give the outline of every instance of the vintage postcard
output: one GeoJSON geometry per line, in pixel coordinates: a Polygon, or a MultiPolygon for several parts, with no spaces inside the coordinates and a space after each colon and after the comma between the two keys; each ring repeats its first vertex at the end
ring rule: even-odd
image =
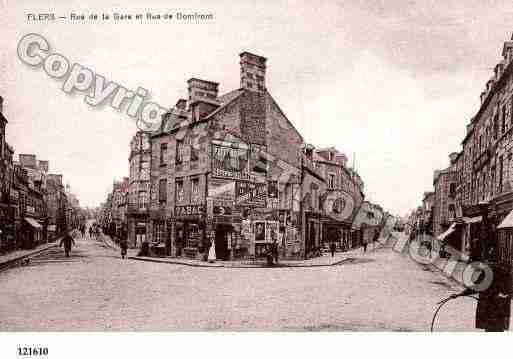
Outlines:
{"type": "MultiPolygon", "coordinates": [[[[322,332],[501,332],[510,331],[513,259],[513,4],[508,1],[245,1],[118,1],[0,0],[0,332],[114,333],[253,332],[293,333],[322,332]]],[[[52,358],[52,346],[31,339],[16,342],[9,352],[12,356],[52,358]]]]}

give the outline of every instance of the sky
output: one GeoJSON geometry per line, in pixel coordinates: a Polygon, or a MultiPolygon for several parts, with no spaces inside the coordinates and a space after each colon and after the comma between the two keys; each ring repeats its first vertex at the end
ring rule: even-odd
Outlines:
{"type": "Polygon", "coordinates": [[[85,92],[65,93],[61,90],[64,81],[49,77],[42,68],[30,68],[17,57],[18,42],[28,33],[38,33],[48,40],[51,50],[131,90],[142,87],[150,91],[146,99],[170,108],[187,93],[186,79],[197,77],[220,83],[220,94],[239,87],[239,52],[248,51],[267,57],[266,87],[307,142],[319,147],[334,146],[348,156],[350,164],[354,163],[365,183],[365,197],[397,215],[403,215],[421,203],[422,193],[432,189],[433,170],[448,167],[448,153],[461,150],[466,125],[479,108],[479,96],[501,56],[503,42],[512,37],[513,7],[510,1],[405,1],[354,0],[309,2],[305,1],[107,1],[46,1],[0,0],[0,49],[0,93],[4,98],[4,114],[8,120],[7,139],[16,153],[36,153],[39,159],[50,160],[50,173],[62,173],[83,206],[95,206],[104,201],[114,179],[128,176],[129,141],[136,130],[135,122],[123,110],[117,111],[109,106],[92,107],[84,102],[85,92]],[[71,21],[72,14],[110,13],[212,13],[215,19],[208,21],[71,21]],[[51,13],[69,18],[55,21],[28,21],[27,14],[51,13]]]}

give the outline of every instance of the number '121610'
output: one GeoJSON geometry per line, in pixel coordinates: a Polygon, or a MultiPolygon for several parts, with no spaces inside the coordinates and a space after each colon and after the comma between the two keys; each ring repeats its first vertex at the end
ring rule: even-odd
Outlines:
{"type": "Polygon", "coordinates": [[[46,347],[18,347],[18,356],[47,356],[48,354],[48,348],[46,347]]]}

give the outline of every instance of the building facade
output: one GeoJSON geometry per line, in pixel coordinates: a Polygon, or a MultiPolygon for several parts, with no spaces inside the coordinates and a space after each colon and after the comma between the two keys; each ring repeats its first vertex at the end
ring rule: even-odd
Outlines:
{"type": "MultiPolygon", "coordinates": [[[[218,259],[227,259],[263,256],[272,242],[278,241],[280,255],[290,257],[306,257],[318,252],[324,240],[346,236],[351,227],[352,221],[363,199],[363,183],[356,172],[346,167],[346,157],[334,150],[316,150],[304,144],[302,137],[285,115],[266,87],[266,58],[246,52],[240,54],[240,87],[220,96],[218,83],[194,78],[187,81],[188,89],[187,99],[179,99],[174,107],[164,115],[160,128],[149,136],[149,146],[144,146],[144,133],[134,135],[130,154],[129,203],[143,210],[130,213],[131,223],[139,223],[154,251],[166,255],[200,258],[205,256],[210,246],[214,244],[218,259]],[[144,205],[146,193],[149,199],[148,211],[144,205]],[[336,235],[330,235],[329,227],[340,232],[336,235]],[[146,183],[149,177],[149,192],[146,183]]],[[[130,229],[133,245],[140,245],[135,230],[130,229]]],[[[113,196],[112,219],[116,216],[113,196]]]]}
{"type": "MultiPolygon", "coordinates": [[[[130,144],[129,167],[128,196],[127,210],[128,242],[131,247],[140,247],[143,242],[146,241],[146,235],[149,226],[150,182],[151,149],[150,140],[150,135],[142,131],[138,131],[132,139],[130,144]]],[[[163,157],[167,157],[167,148],[159,148],[163,157]]]]}

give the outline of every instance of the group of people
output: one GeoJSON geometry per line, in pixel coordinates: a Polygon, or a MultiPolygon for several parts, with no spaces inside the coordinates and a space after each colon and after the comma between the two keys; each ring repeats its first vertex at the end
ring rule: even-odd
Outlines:
{"type": "Polygon", "coordinates": [[[73,238],[80,235],[82,238],[87,239],[86,235],[87,231],[90,239],[95,239],[99,237],[101,232],[100,227],[96,223],[92,223],[87,230],[86,224],[82,224],[76,229],[75,229],[70,233],[66,233],[63,237],[60,242],[59,247],[63,247],[64,245],[65,256],[68,257],[70,256],[71,248],[77,244],[73,238]]]}

